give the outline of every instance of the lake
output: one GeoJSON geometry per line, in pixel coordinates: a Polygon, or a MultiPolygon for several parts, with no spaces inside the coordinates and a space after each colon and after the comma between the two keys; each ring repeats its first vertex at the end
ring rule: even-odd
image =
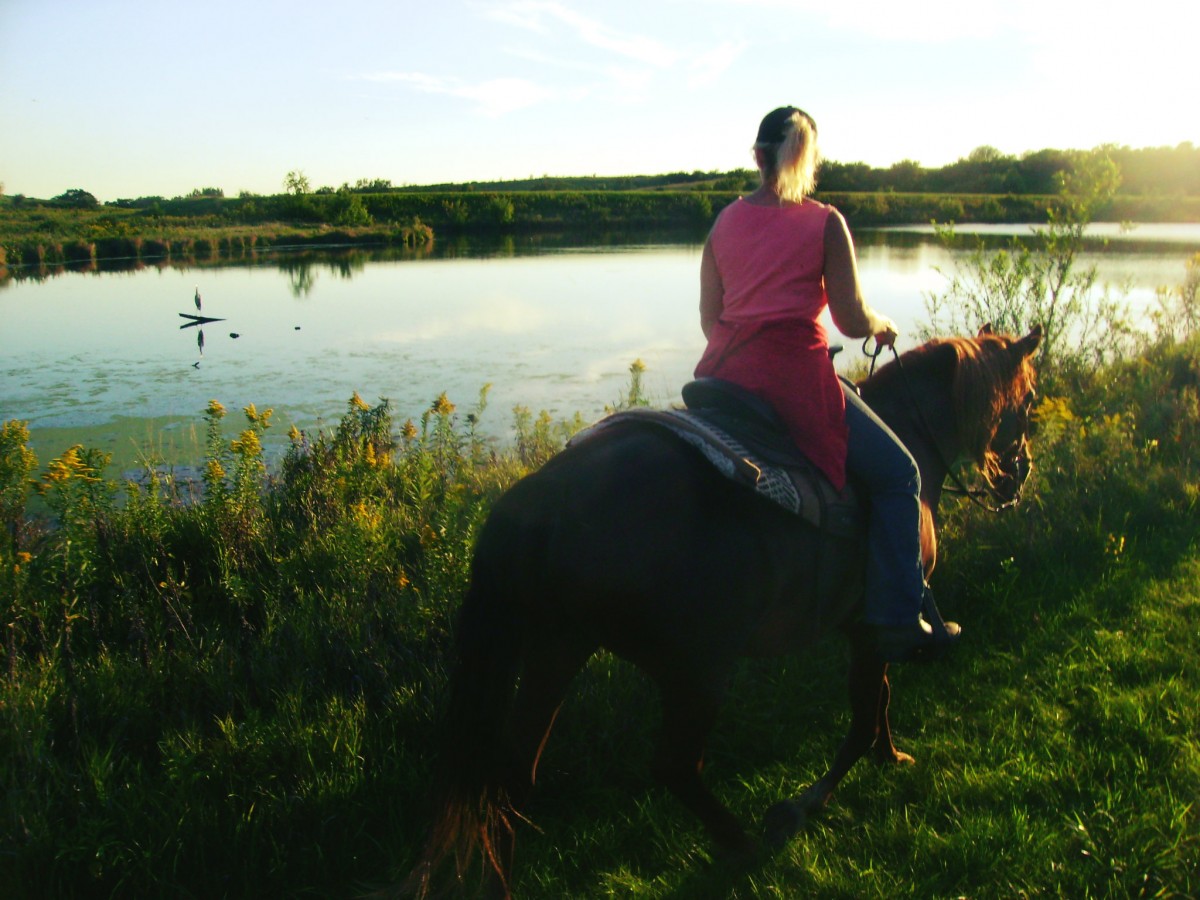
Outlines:
{"type": "MultiPolygon", "coordinates": [[[[212,398],[234,412],[250,403],[275,409],[273,433],[281,440],[291,423],[303,429],[336,424],[354,391],[370,402],[389,397],[398,421],[418,417],[442,391],[465,413],[473,410],[482,386],[492,384],[482,428],[501,439],[511,434],[512,408],[518,404],[562,418],[596,419],[623,394],[635,358],[646,363],[645,388],[656,404],[674,403],[703,348],[697,313],[700,244],[648,243],[625,246],[557,248],[513,241],[490,246],[445,245],[384,259],[358,252],[265,255],[249,264],[150,268],[127,272],[73,273],[0,283],[0,420],[26,419],[42,466],[76,441],[114,453],[117,470],[128,471],[147,449],[178,462],[193,462],[203,430],[202,412],[212,398]],[[191,327],[179,314],[198,314],[192,299],[198,289],[204,315],[223,320],[191,327]]],[[[912,345],[928,291],[942,290],[956,258],[925,229],[863,231],[857,236],[863,288],[869,302],[899,322],[902,348],[912,345]]],[[[1182,283],[1187,259],[1200,249],[1200,225],[1143,226],[1127,236],[1114,229],[1107,250],[1086,254],[1082,264],[1097,264],[1102,281],[1125,285],[1135,309],[1153,302],[1155,287],[1182,283]]],[[[858,352],[858,342],[846,341],[845,360],[858,352]]]]}

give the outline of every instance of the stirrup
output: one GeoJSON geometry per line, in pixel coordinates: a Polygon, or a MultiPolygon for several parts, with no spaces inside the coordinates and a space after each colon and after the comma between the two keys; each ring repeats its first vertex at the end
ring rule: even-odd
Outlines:
{"type": "Polygon", "coordinates": [[[940,641],[949,641],[958,635],[959,630],[956,624],[954,630],[950,630],[937,607],[932,590],[926,582],[924,586],[922,601],[922,615],[933,631],[935,637],[940,641]]]}

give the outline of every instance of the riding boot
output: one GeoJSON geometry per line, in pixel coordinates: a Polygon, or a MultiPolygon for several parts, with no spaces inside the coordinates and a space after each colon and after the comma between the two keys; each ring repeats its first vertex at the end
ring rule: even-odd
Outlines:
{"type": "Polygon", "coordinates": [[[960,636],[961,630],[957,623],[945,621],[938,610],[931,591],[926,584],[922,600],[922,610],[914,623],[902,625],[872,625],[876,651],[885,662],[892,663],[920,661],[930,661],[943,655],[960,636]]]}

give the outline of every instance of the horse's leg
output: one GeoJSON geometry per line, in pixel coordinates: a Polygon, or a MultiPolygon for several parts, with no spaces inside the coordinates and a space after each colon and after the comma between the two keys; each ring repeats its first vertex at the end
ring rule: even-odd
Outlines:
{"type": "MultiPolygon", "coordinates": [[[[769,808],[764,817],[765,840],[772,846],[781,846],[803,826],[809,816],[826,805],[836,787],[854,764],[875,745],[880,729],[881,720],[886,726],[886,665],[866,643],[855,636],[851,641],[851,658],[849,676],[849,693],[852,712],[851,726],[829,770],[797,798],[780,801],[769,808]]],[[[891,745],[890,734],[886,742],[891,745]]]]}
{"type": "MultiPolygon", "coordinates": [[[[510,766],[506,784],[509,821],[497,841],[496,861],[504,872],[511,872],[516,821],[512,817],[520,818],[535,784],[538,764],[569,685],[596,649],[596,645],[566,637],[560,633],[535,631],[527,636],[522,668],[511,720],[510,766]]],[[[491,893],[496,896],[507,896],[507,885],[493,884],[491,893]]]]}
{"type": "Polygon", "coordinates": [[[715,721],[724,686],[710,680],[685,682],[677,677],[659,682],[663,708],[662,733],[652,765],[652,775],[701,820],[720,852],[735,856],[750,855],[755,847],[735,817],[704,785],[702,778],[704,744],[715,721]]]}
{"type": "Polygon", "coordinates": [[[893,743],[888,715],[888,709],[890,702],[890,683],[885,671],[882,683],[879,700],[877,726],[877,736],[873,750],[874,760],[881,764],[912,764],[916,761],[912,756],[896,749],[893,743]]]}
{"type": "Polygon", "coordinates": [[[528,642],[512,719],[514,757],[515,765],[513,790],[527,795],[536,782],[537,766],[569,685],[597,648],[596,644],[566,637],[557,633],[531,636],[528,642]]]}

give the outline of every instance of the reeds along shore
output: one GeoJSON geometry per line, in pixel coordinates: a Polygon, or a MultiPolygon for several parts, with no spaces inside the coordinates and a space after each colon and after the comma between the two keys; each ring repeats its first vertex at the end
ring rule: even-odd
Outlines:
{"type": "Polygon", "coordinates": [[[35,275],[60,271],[120,270],[148,265],[189,265],[243,260],[259,253],[285,247],[335,246],[373,248],[421,248],[433,242],[432,230],[418,223],[413,226],[361,229],[341,229],[323,228],[301,230],[293,227],[266,228],[255,230],[197,229],[194,234],[144,236],[136,235],[100,236],[90,239],[53,240],[42,237],[12,240],[0,248],[0,268],[9,267],[11,275],[35,275]]]}

